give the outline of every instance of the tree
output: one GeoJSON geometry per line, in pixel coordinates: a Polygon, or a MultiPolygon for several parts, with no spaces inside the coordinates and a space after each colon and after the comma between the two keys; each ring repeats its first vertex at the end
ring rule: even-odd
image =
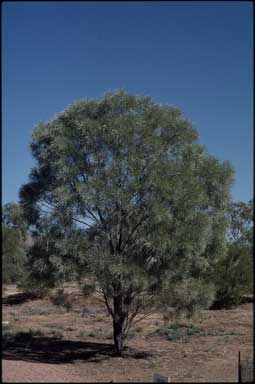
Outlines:
{"type": "Polygon", "coordinates": [[[26,230],[27,226],[23,215],[21,207],[15,203],[7,203],[2,210],[2,256],[3,278],[3,283],[17,283],[21,278],[24,272],[24,265],[26,261],[26,230]]]}
{"type": "Polygon", "coordinates": [[[242,202],[231,203],[226,211],[226,215],[228,220],[228,232],[227,230],[228,239],[227,252],[219,259],[214,272],[214,281],[216,288],[216,296],[215,307],[229,307],[238,305],[242,300],[244,295],[251,294],[253,287],[253,200],[250,200],[248,203],[242,202]]]}
{"type": "Polygon", "coordinates": [[[229,190],[232,180],[232,169],[226,161],[222,163],[208,154],[198,142],[198,133],[177,108],[167,105],[158,105],[148,97],[130,95],[123,90],[107,94],[100,100],[83,100],[76,102],[49,122],[41,122],[33,132],[31,148],[38,165],[30,172],[30,181],[21,188],[20,196],[22,205],[31,222],[36,223],[40,218],[42,208],[51,210],[54,215],[62,215],[85,227],[84,234],[85,244],[82,249],[82,254],[86,259],[86,271],[96,278],[100,293],[113,320],[114,344],[118,355],[122,354],[125,339],[131,326],[149,313],[153,306],[163,281],[170,278],[178,280],[191,275],[195,277],[206,271],[217,256],[218,250],[224,250],[225,223],[224,211],[229,199],[229,190]]]}
{"type": "Polygon", "coordinates": [[[24,216],[22,207],[19,204],[12,202],[4,205],[2,212],[2,224],[7,227],[10,228],[17,230],[19,232],[20,236],[24,241],[26,240],[27,228],[28,226],[26,220],[24,216]]]}

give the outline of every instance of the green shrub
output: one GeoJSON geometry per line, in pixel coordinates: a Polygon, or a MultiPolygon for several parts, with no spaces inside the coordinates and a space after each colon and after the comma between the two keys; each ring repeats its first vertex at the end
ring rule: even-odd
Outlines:
{"type": "Polygon", "coordinates": [[[162,291],[158,303],[158,309],[162,312],[165,323],[169,322],[173,315],[179,317],[183,315],[188,318],[192,318],[195,314],[199,313],[202,309],[206,309],[210,307],[214,300],[215,294],[215,290],[213,284],[209,284],[199,279],[190,278],[185,280],[173,283],[166,282],[165,286],[162,291]]]}
{"type": "Polygon", "coordinates": [[[253,271],[252,256],[248,248],[234,244],[229,245],[228,253],[226,257],[221,259],[216,266],[213,279],[216,287],[216,298],[213,307],[216,308],[229,308],[240,304],[244,295],[252,292],[253,280],[253,271]]]}
{"type": "Polygon", "coordinates": [[[30,332],[31,336],[43,336],[44,334],[45,333],[40,330],[34,329],[30,329],[30,332]]]}
{"type": "Polygon", "coordinates": [[[80,331],[78,335],[77,336],[82,338],[86,338],[88,334],[88,333],[84,331],[80,331]]]}
{"type": "Polygon", "coordinates": [[[51,295],[50,297],[50,301],[56,306],[63,306],[63,305],[65,301],[64,289],[60,288],[62,289],[58,289],[55,295],[51,295]]]}
{"type": "Polygon", "coordinates": [[[27,258],[26,253],[24,242],[21,238],[20,234],[18,229],[10,228],[3,226],[2,229],[2,271],[3,271],[2,275],[3,283],[5,284],[16,283],[20,281],[24,272],[25,268],[26,258],[27,258]]]}
{"type": "Polygon", "coordinates": [[[193,324],[174,323],[168,326],[161,328],[156,331],[161,335],[167,336],[168,340],[170,340],[175,341],[173,340],[188,341],[189,337],[194,335],[201,336],[222,336],[227,337],[225,336],[241,335],[240,332],[229,331],[225,331],[225,329],[220,327],[221,328],[216,328],[204,329],[193,325],[193,324]]]}
{"type": "Polygon", "coordinates": [[[49,295],[51,288],[48,284],[41,280],[36,278],[37,277],[30,276],[30,274],[26,272],[26,274],[25,272],[17,285],[18,289],[19,288],[26,293],[27,293],[37,298],[43,298],[49,295]]]}
{"type": "Polygon", "coordinates": [[[25,265],[27,260],[27,256],[26,233],[27,225],[26,225],[21,206],[15,203],[6,203],[2,208],[2,277],[3,283],[9,284],[10,283],[16,283],[20,281],[25,270],[25,265]]]}
{"type": "Polygon", "coordinates": [[[84,331],[80,331],[78,335],[78,337],[84,338],[89,337],[99,337],[101,335],[102,329],[100,328],[98,329],[97,329],[93,331],[87,331],[89,332],[84,331]]]}
{"type": "Polygon", "coordinates": [[[2,323],[2,336],[8,335],[8,334],[12,332],[12,325],[9,323],[2,323]]]}
{"type": "Polygon", "coordinates": [[[96,285],[92,283],[90,284],[84,284],[81,289],[82,293],[85,297],[89,297],[90,296],[94,293],[96,288],[95,286],[96,285]]]}
{"type": "Polygon", "coordinates": [[[48,329],[49,328],[53,328],[62,329],[64,328],[62,324],[56,323],[51,323],[47,324],[48,329]]]}
{"type": "Polygon", "coordinates": [[[201,328],[193,326],[195,325],[189,324],[175,323],[165,327],[164,327],[158,330],[159,335],[166,335],[168,339],[173,341],[176,340],[187,341],[188,336],[198,335],[202,335],[205,331],[201,328]]]}
{"type": "Polygon", "coordinates": [[[10,328],[5,330],[2,335],[4,341],[14,341],[24,337],[26,337],[26,339],[30,339],[32,337],[31,330],[27,328],[16,328],[12,327],[10,328]]]}
{"type": "Polygon", "coordinates": [[[12,339],[16,340],[24,337],[29,338],[35,337],[38,336],[43,336],[44,334],[41,330],[29,328],[16,328],[12,325],[8,324],[8,325],[3,324],[3,330],[2,335],[4,339],[8,339],[8,340],[12,339]]]}
{"type": "Polygon", "coordinates": [[[63,338],[63,336],[62,332],[61,332],[57,330],[53,330],[52,332],[51,330],[51,334],[54,338],[61,339],[63,338]]]}
{"type": "Polygon", "coordinates": [[[101,317],[97,317],[96,316],[95,321],[100,322],[104,322],[105,320],[105,319],[101,317]]]}
{"type": "Polygon", "coordinates": [[[72,307],[71,301],[69,295],[65,293],[63,288],[59,288],[61,289],[58,289],[55,295],[50,296],[50,299],[53,304],[59,307],[64,307],[68,312],[72,307]]]}

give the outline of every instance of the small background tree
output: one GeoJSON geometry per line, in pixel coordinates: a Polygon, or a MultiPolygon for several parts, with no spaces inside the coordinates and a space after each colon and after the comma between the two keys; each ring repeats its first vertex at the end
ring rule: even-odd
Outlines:
{"type": "Polygon", "coordinates": [[[214,274],[214,281],[216,288],[216,298],[215,307],[219,308],[235,306],[241,303],[244,295],[253,294],[253,199],[247,203],[239,202],[230,204],[228,209],[226,212],[228,220],[228,242],[226,254],[221,257],[215,267],[214,274]]]}
{"type": "Polygon", "coordinates": [[[26,240],[26,230],[27,226],[23,216],[23,213],[21,208],[18,204],[14,203],[8,203],[3,207],[2,212],[2,273],[3,283],[7,284],[10,283],[18,283],[22,278],[24,273],[26,258],[27,247],[26,240]]]}

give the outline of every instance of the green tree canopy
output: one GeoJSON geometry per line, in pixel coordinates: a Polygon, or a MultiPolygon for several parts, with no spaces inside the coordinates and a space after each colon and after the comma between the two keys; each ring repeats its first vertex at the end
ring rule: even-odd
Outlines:
{"type": "Polygon", "coordinates": [[[224,211],[228,203],[233,172],[228,162],[221,162],[207,153],[198,141],[198,133],[178,109],[172,106],[155,104],[150,97],[130,95],[123,90],[107,94],[100,100],[83,100],[76,102],[50,121],[40,123],[33,132],[31,148],[37,164],[30,174],[30,181],[21,188],[20,196],[22,205],[32,224],[37,222],[43,208],[49,209],[65,223],[72,221],[84,225],[87,246],[83,247],[83,254],[86,258],[89,272],[95,276],[106,305],[113,319],[114,340],[117,353],[121,354],[125,337],[138,314],[151,306],[162,281],[166,278],[179,279],[204,274],[220,253],[224,252],[226,223],[224,211]]]}

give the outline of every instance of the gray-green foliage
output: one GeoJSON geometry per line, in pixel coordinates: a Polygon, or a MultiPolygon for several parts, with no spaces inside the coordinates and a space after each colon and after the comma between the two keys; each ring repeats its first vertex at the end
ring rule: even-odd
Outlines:
{"type": "Polygon", "coordinates": [[[203,329],[204,328],[197,327],[192,324],[172,323],[174,324],[169,325],[158,330],[159,335],[167,336],[168,340],[174,341],[178,341],[187,342],[189,337],[193,336],[194,335],[204,335],[205,333],[203,329]]]}
{"type": "Polygon", "coordinates": [[[250,247],[252,253],[253,243],[253,199],[246,203],[241,201],[237,202],[232,202],[229,206],[227,211],[228,223],[228,234],[230,242],[238,245],[250,247]]]}
{"type": "Polygon", "coordinates": [[[224,219],[224,210],[229,200],[229,190],[232,179],[232,170],[227,162],[221,162],[208,154],[198,142],[198,133],[178,109],[172,106],[155,104],[150,97],[130,95],[123,90],[107,94],[100,100],[83,100],[76,102],[50,121],[40,123],[33,133],[31,148],[37,164],[30,174],[30,182],[23,186],[20,194],[22,205],[31,222],[37,223],[43,207],[50,206],[54,215],[62,222],[63,232],[68,233],[69,222],[84,224],[84,243],[71,243],[80,245],[73,259],[60,257],[64,266],[82,260],[79,270],[87,272],[96,278],[107,308],[113,318],[115,344],[117,352],[121,353],[123,342],[131,325],[138,314],[151,308],[154,303],[162,282],[166,277],[178,279],[198,276],[211,268],[219,253],[224,251],[224,237],[226,226],[224,219]]]}
{"type": "Polygon", "coordinates": [[[83,266],[83,258],[79,256],[82,251],[82,238],[79,230],[74,231],[72,225],[68,226],[68,231],[60,221],[58,215],[47,214],[41,211],[41,216],[33,232],[33,243],[27,252],[28,260],[26,264],[26,273],[20,283],[20,287],[24,290],[38,296],[44,296],[49,294],[51,288],[61,286],[66,281],[73,280],[79,277],[81,272],[80,267],[83,266]]]}
{"type": "Polygon", "coordinates": [[[190,336],[222,336],[227,337],[225,336],[241,335],[242,333],[231,331],[230,333],[223,328],[203,328],[192,325],[194,324],[177,323],[173,323],[157,330],[158,334],[166,336],[170,340],[176,341],[187,342],[190,336]]]}
{"type": "Polygon", "coordinates": [[[33,337],[44,336],[44,333],[38,329],[24,328],[17,328],[12,324],[3,327],[2,334],[2,341],[4,346],[7,343],[14,343],[18,341],[18,340],[25,339],[26,339],[28,343],[33,337]]]}

